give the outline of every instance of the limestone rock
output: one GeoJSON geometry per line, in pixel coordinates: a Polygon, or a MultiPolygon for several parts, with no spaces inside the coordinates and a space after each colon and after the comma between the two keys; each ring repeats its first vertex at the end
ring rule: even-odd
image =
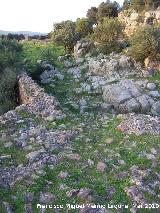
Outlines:
{"type": "Polygon", "coordinates": [[[84,56],[92,50],[93,50],[94,46],[94,44],[92,42],[88,41],[78,41],[76,45],[74,47],[74,56],[76,59],[84,57],[84,56]]]}
{"type": "Polygon", "coordinates": [[[40,196],[40,201],[41,203],[50,204],[50,203],[55,201],[56,200],[56,196],[53,194],[49,192],[43,193],[41,191],[40,196]]]}
{"type": "Polygon", "coordinates": [[[27,159],[29,159],[29,161],[33,161],[38,157],[39,157],[40,154],[45,152],[45,150],[43,149],[40,150],[31,152],[26,155],[27,159]]]}
{"type": "Polygon", "coordinates": [[[78,194],[79,190],[77,189],[72,189],[72,190],[67,192],[66,195],[68,198],[74,197],[78,194]]]}
{"type": "Polygon", "coordinates": [[[83,199],[88,197],[88,196],[91,192],[93,190],[86,188],[84,188],[80,190],[77,195],[78,197],[83,199]]]}
{"type": "Polygon", "coordinates": [[[156,102],[152,105],[151,111],[153,115],[155,115],[160,116],[160,101],[156,102]]]}
{"type": "Polygon", "coordinates": [[[99,76],[104,76],[108,82],[114,81],[116,80],[123,79],[130,76],[136,76],[138,77],[143,76],[143,72],[138,67],[129,57],[123,55],[117,54],[111,54],[110,56],[104,59],[97,60],[93,59],[90,59],[89,64],[89,72],[92,74],[101,75],[99,76]]]}
{"type": "Polygon", "coordinates": [[[148,89],[151,90],[155,90],[157,86],[156,85],[155,83],[148,83],[147,86],[148,89]]]}
{"type": "Polygon", "coordinates": [[[154,98],[160,98],[160,94],[159,91],[150,91],[149,94],[154,98]]]}
{"type": "MultiPolygon", "coordinates": [[[[155,102],[154,98],[159,98],[160,95],[158,91],[147,91],[145,82],[142,82],[130,80],[121,80],[120,82],[113,84],[107,85],[103,87],[103,97],[105,102],[106,100],[106,103],[112,104],[117,111],[121,113],[135,112],[140,113],[152,113],[153,110],[154,112],[154,106],[152,111],[151,109],[153,105],[158,107],[158,104],[154,105],[155,102]]],[[[157,108],[156,111],[158,110],[157,108]]]]}
{"type": "Polygon", "coordinates": [[[65,172],[61,171],[58,176],[58,178],[62,179],[66,179],[69,175],[68,172],[65,172]]]}
{"type": "Polygon", "coordinates": [[[100,161],[97,165],[97,170],[101,172],[105,172],[105,171],[107,167],[105,163],[101,162],[100,161]]]}
{"type": "Polygon", "coordinates": [[[138,27],[143,27],[147,25],[153,25],[155,23],[159,23],[160,21],[160,12],[157,7],[157,9],[156,10],[148,11],[144,14],[140,14],[136,12],[136,11],[132,9],[124,10],[118,14],[118,19],[125,25],[125,29],[124,31],[127,36],[132,36],[135,31],[136,31],[138,27]]]}
{"type": "Polygon", "coordinates": [[[67,157],[72,160],[80,160],[81,158],[82,157],[78,154],[68,154],[67,157]]]}

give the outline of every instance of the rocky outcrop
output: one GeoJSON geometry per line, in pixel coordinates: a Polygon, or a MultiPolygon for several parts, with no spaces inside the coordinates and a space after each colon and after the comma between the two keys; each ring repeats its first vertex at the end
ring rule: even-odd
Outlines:
{"type": "Polygon", "coordinates": [[[144,62],[146,70],[147,69],[156,70],[160,70],[160,61],[159,61],[155,59],[156,60],[149,58],[151,57],[147,57],[144,62]]]}
{"type": "Polygon", "coordinates": [[[53,79],[58,79],[63,80],[64,77],[57,68],[52,66],[53,65],[48,64],[45,64],[45,63],[41,65],[44,70],[45,70],[40,76],[41,82],[42,84],[46,84],[50,83],[53,79]]]}
{"type": "Polygon", "coordinates": [[[122,55],[116,54],[112,54],[109,56],[104,56],[104,58],[100,59],[91,59],[89,62],[89,72],[92,74],[104,76],[108,82],[127,78],[135,76],[136,77],[142,77],[143,75],[143,73],[139,66],[133,62],[129,57],[122,55]]]}
{"type": "Polygon", "coordinates": [[[94,48],[94,44],[90,41],[78,41],[76,45],[74,47],[74,55],[75,59],[81,58],[85,56],[86,54],[91,52],[94,48]]]}
{"type": "Polygon", "coordinates": [[[160,98],[160,94],[157,90],[157,88],[156,84],[152,83],[150,83],[146,80],[139,81],[127,80],[122,80],[119,82],[114,84],[108,85],[104,87],[103,94],[104,99],[108,104],[108,102],[113,105],[116,110],[121,113],[135,112],[140,113],[147,113],[155,115],[160,115],[160,104],[159,102],[160,98]]]}
{"type": "Polygon", "coordinates": [[[157,7],[157,10],[151,11],[146,12],[144,15],[140,14],[135,11],[130,9],[131,10],[125,10],[119,13],[118,18],[120,21],[124,23],[125,27],[125,31],[124,31],[127,36],[130,36],[136,31],[137,27],[142,27],[146,25],[151,25],[155,23],[160,23],[160,11],[157,7]]]}
{"type": "Polygon", "coordinates": [[[62,111],[58,108],[60,107],[58,102],[53,96],[49,96],[48,94],[44,92],[44,89],[37,85],[28,75],[24,74],[22,74],[19,78],[18,84],[19,88],[20,104],[26,105],[24,106],[28,108],[28,110],[31,112],[39,115],[46,119],[51,120],[53,120],[57,118],[63,117],[62,111]]]}

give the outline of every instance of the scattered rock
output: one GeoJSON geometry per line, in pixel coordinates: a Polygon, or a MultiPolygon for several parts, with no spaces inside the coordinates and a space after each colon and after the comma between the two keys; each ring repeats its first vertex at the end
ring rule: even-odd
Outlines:
{"type": "Polygon", "coordinates": [[[58,176],[58,178],[62,179],[66,179],[68,176],[69,178],[69,176],[68,172],[65,172],[61,171],[58,176]]]}
{"type": "Polygon", "coordinates": [[[67,192],[66,195],[68,198],[75,197],[79,192],[79,190],[77,189],[72,189],[72,190],[67,192]]]}
{"type": "Polygon", "coordinates": [[[12,205],[11,205],[7,202],[3,202],[3,204],[5,208],[7,213],[14,213],[14,209],[12,205]]]}
{"type": "Polygon", "coordinates": [[[108,188],[107,191],[107,199],[111,200],[115,193],[116,193],[116,189],[112,186],[108,188]]]}
{"type": "Polygon", "coordinates": [[[66,156],[68,157],[67,158],[71,159],[72,160],[80,160],[81,158],[82,157],[78,154],[70,154],[66,156]]]}
{"type": "Polygon", "coordinates": [[[109,138],[105,140],[105,143],[110,144],[114,142],[114,139],[113,138],[109,138]]]}
{"type": "Polygon", "coordinates": [[[155,83],[148,83],[147,86],[148,89],[151,90],[156,90],[156,86],[157,87],[155,83]]]}
{"type": "Polygon", "coordinates": [[[123,118],[124,119],[121,123],[117,128],[119,130],[124,131],[130,134],[134,134],[138,135],[147,134],[159,135],[160,133],[160,119],[156,117],[153,117],[149,115],[138,114],[138,115],[134,113],[130,113],[123,116],[123,118]]]}
{"type": "Polygon", "coordinates": [[[125,160],[118,160],[118,164],[121,165],[127,164],[123,161],[125,160]]]}
{"type": "Polygon", "coordinates": [[[87,160],[89,161],[87,161],[89,166],[93,166],[94,165],[94,161],[90,159],[87,160]]]}
{"type": "Polygon", "coordinates": [[[87,188],[84,188],[80,190],[77,195],[79,198],[83,199],[87,198],[89,194],[90,194],[92,190],[87,188]]]}
{"type": "Polygon", "coordinates": [[[129,175],[128,172],[120,172],[122,173],[118,173],[116,176],[117,179],[122,180],[128,178],[129,175]]]}
{"type": "Polygon", "coordinates": [[[54,202],[56,200],[56,196],[53,194],[49,192],[43,193],[44,192],[40,192],[40,203],[49,204],[52,202],[54,202]]]}
{"type": "Polygon", "coordinates": [[[40,154],[45,152],[45,150],[43,149],[39,149],[41,150],[31,152],[26,155],[26,158],[30,160],[28,161],[33,161],[37,158],[38,158],[40,154]]]}
{"type": "Polygon", "coordinates": [[[103,111],[109,112],[113,109],[113,105],[105,103],[103,103],[99,106],[101,107],[103,111]]]}
{"type": "Polygon", "coordinates": [[[66,190],[70,188],[65,184],[61,184],[59,187],[60,190],[66,190]]]}
{"type": "Polygon", "coordinates": [[[97,170],[101,172],[105,172],[105,171],[107,167],[105,163],[101,162],[100,161],[97,165],[97,170]]]}

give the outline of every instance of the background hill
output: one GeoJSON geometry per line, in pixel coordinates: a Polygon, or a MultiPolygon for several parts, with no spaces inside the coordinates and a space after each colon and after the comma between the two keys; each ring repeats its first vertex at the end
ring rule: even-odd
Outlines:
{"type": "Polygon", "coordinates": [[[35,35],[47,35],[47,33],[36,32],[28,31],[8,31],[0,30],[0,34],[3,35],[1,34],[6,35],[10,33],[13,34],[20,34],[32,36],[35,35]]]}

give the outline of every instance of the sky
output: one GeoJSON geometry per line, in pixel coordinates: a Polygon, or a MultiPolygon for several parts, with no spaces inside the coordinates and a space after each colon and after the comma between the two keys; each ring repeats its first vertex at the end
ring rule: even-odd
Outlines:
{"type": "MultiPolygon", "coordinates": [[[[75,21],[77,18],[81,18],[86,16],[86,12],[90,7],[95,6],[97,7],[101,2],[106,0],[0,0],[0,30],[19,31],[25,31],[44,32],[49,33],[53,28],[53,23],[59,22],[65,20],[71,20],[75,21]]],[[[116,0],[122,5],[123,0],[116,0]]]]}

